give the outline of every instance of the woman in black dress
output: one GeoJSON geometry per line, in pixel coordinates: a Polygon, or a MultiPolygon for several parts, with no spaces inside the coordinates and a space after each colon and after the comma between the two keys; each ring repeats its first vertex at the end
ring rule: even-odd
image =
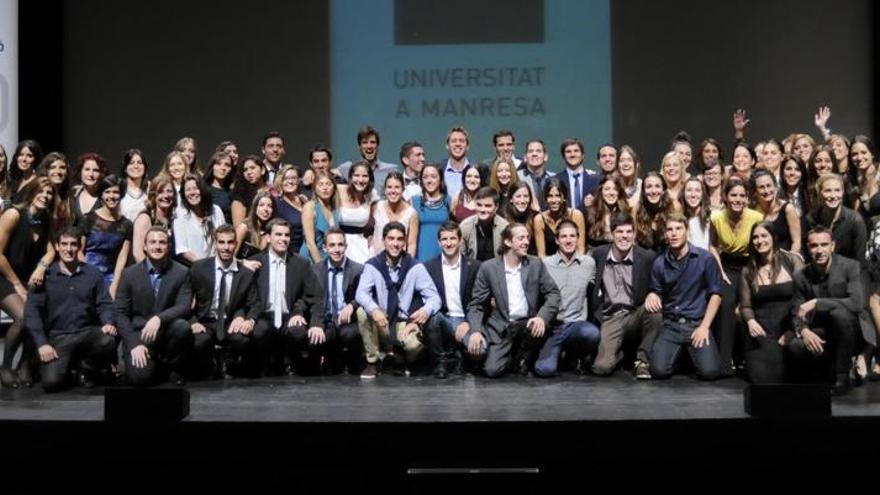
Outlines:
{"type": "Polygon", "coordinates": [[[0,215],[0,280],[0,307],[14,320],[7,331],[2,366],[0,370],[0,383],[6,387],[18,387],[20,383],[30,386],[32,382],[31,371],[31,361],[36,355],[31,342],[25,339],[25,345],[19,365],[21,373],[17,375],[13,368],[13,358],[22,340],[24,302],[27,296],[26,283],[46,252],[50,228],[50,213],[54,207],[54,188],[46,176],[39,176],[30,182],[20,191],[23,201],[0,215]]]}
{"type": "Polygon", "coordinates": [[[804,265],[800,257],[777,247],[772,222],[762,221],[752,227],[750,239],[750,262],[742,269],[739,290],[740,312],[747,326],[749,336],[745,344],[745,361],[748,378],[753,383],[779,383],[784,381],[785,373],[783,347],[791,341],[793,334],[792,304],[794,292],[793,274],[804,265]]]}

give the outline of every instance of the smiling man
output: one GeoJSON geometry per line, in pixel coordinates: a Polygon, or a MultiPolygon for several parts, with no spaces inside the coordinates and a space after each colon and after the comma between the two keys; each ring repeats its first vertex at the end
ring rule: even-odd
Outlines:
{"type": "Polygon", "coordinates": [[[555,318],[560,304],[560,292],[540,258],[528,255],[529,241],[529,231],[524,225],[514,223],[505,227],[502,233],[503,245],[500,255],[482,264],[478,272],[467,314],[467,319],[471,329],[467,336],[468,352],[475,356],[486,355],[484,369],[487,377],[500,377],[510,370],[526,374],[537,356],[537,352],[546,339],[548,326],[555,318]],[[487,319],[485,319],[487,308],[491,308],[487,319]]]}
{"type": "Polygon", "coordinates": [[[370,318],[363,335],[367,364],[361,376],[368,379],[376,376],[380,357],[384,354],[384,363],[397,371],[402,371],[407,364],[413,364],[423,351],[422,330],[432,315],[441,308],[441,299],[431,278],[424,266],[409,255],[405,250],[405,227],[400,222],[392,221],[385,225],[382,231],[384,250],[365,264],[356,293],[356,300],[370,318]]]}
{"type": "Polygon", "coordinates": [[[37,347],[41,363],[41,384],[46,392],[60,391],[68,386],[67,376],[72,366],[80,369],[80,384],[89,385],[100,375],[106,376],[117,344],[116,318],[113,303],[103,281],[103,274],[97,269],[79,261],[77,255],[80,246],[79,229],[68,227],[60,232],[54,244],[60,260],[50,266],[46,273],[44,284],[31,288],[25,306],[25,325],[37,347]],[[75,356],[81,363],[74,363],[75,356]]]}
{"type": "Polygon", "coordinates": [[[796,338],[791,341],[788,347],[797,362],[804,367],[825,372],[826,376],[834,375],[833,393],[840,394],[847,392],[851,387],[849,371],[860,327],[859,316],[865,304],[859,263],[834,253],[836,246],[830,230],[819,225],[807,234],[807,247],[813,261],[794,274],[794,313],[796,338]]]}
{"type": "MultiPolygon", "coordinates": [[[[384,199],[384,186],[385,180],[389,172],[402,170],[399,166],[391,163],[381,161],[378,156],[380,144],[380,135],[377,129],[370,126],[364,126],[357,132],[357,141],[358,149],[361,159],[369,164],[373,173],[374,183],[374,195],[380,199],[384,199]]],[[[349,171],[355,161],[342,162],[337,168],[336,171],[339,176],[345,179],[349,178],[349,171]]]]}
{"type": "Polygon", "coordinates": [[[490,187],[482,187],[476,192],[475,199],[477,213],[465,219],[461,224],[461,230],[462,250],[465,256],[482,262],[494,258],[498,249],[502,244],[501,233],[508,224],[507,220],[497,215],[498,205],[498,193],[490,187]]]}

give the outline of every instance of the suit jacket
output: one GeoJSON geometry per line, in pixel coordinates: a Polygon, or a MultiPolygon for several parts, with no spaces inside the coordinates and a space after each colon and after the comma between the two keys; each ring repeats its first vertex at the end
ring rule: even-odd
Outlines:
{"type": "MultiPolygon", "coordinates": [[[[636,307],[643,305],[649,290],[652,268],[657,253],[633,244],[632,288],[633,304],[636,307]]],[[[604,271],[608,255],[611,247],[610,243],[593,248],[590,253],[596,264],[596,274],[594,286],[590,293],[590,313],[598,322],[602,323],[602,307],[606,292],[603,281],[604,271]]]]}
{"type": "Polygon", "coordinates": [[[188,269],[176,262],[171,261],[161,278],[158,294],[154,295],[146,260],[125,269],[122,274],[116,296],[116,313],[118,329],[129,351],[141,343],[140,332],[151,317],[158,316],[163,326],[178,318],[189,318],[192,305],[192,296],[190,275],[188,269]]]}
{"type": "Polygon", "coordinates": [[[831,269],[826,276],[819,271],[814,263],[809,263],[793,275],[794,289],[792,312],[795,328],[798,332],[806,325],[813,325],[811,321],[802,321],[797,315],[799,307],[805,302],[815,298],[817,300],[814,314],[807,317],[811,320],[815,313],[825,313],[836,307],[848,311],[858,318],[860,323],[860,331],[867,342],[871,343],[875,342],[873,329],[868,318],[863,318],[865,302],[860,263],[840,255],[832,254],[831,269]]]}
{"type": "MultiPolygon", "coordinates": [[[[346,259],[343,274],[344,301],[348,304],[352,304],[356,310],[358,305],[355,299],[357,289],[363,269],[363,265],[350,259],[346,259]]],[[[321,292],[323,295],[323,301],[327,301],[329,297],[329,287],[327,286],[328,268],[329,260],[325,260],[320,263],[312,265],[312,270],[321,286],[321,292]]]]}
{"type": "MultiPolygon", "coordinates": [[[[324,314],[324,303],[322,286],[314,272],[310,269],[309,262],[304,258],[297,254],[286,253],[286,293],[286,303],[290,316],[299,315],[304,317],[309,322],[309,326],[322,326],[324,314]]],[[[266,250],[250,258],[260,262],[262,266],[257,273],[257,282],[259,297],[262,302],[262,310],[267,312],[270,303],[269,294],[269,252],[266,250]]]]}
{"type": "MultiPolygon", "coordinates": [[[[503,339],[506,329],[510,323],[509,312],[509,304],[503,256],[498,256],[483,263],[478,272],[470,302],[468,306],[467,318],[472,332],[481,332],[489,343],[497,344],[503,339]],[[487,323],[483,325],[485,309],[494,297],[494,302],[487,323]]],[[[521,277],[528,308],[527,318],[540,316],[548,327],[557,314],[561,299],[559,290],[540,258],[533,256],[528,256],[522,260],[521,277]]]]}
{"type": "MultiPolygon", "coordinates": [[[[262,306],[256,286],[256,274],[239,263],[237,272],[233,272],[229,298],[226,308],[226,320],[227,324],[237,317],[256,320],[262,312],[262,306]]],[[[190,270],[191,282],[195,300],[194,318],[201,323],[210,322],[211,307],[213,300],[217,272],[216,267],[216,257],[210,257],[194,263],[190,270]]]]}
{"type": "MultiPolygon", "coordinates": [[[[469,302],[470,302],[474,284],[481,262],[463,255],[462,254],[459,287],[460,298],[463,311],[467,314],[469,302]]],[[[431,259],[425,263],[425,267],[434,283],[439,293],[442,303],[441,310],[444,314],[448,312],[445,290],[445,285],[442,266],[442,254],[431,259]]]]}
{"type": "MultiPolygon", "coordinates": [[[[585,173],[583,173],[580,182],[581,185],[582,199],[591,194],[595,196],[600,182],[603,176],[601,173],[593,173],[585,169],[585,173]]],[[[566,198],[569,205],[583,212],[584,208],[583,202],[579,205],[572,205],[572,198],[570,198],[571,186],[569,180],[569,175],[566,167],[563,171],[557,173],[554,177],[558,179],[564,188],[566,198]]]]}
{"type": "MultiPolygon", "coordinates": [[[[461,222],[460,227],[462,234],[463,247],[462,251],[465,256],[475,260],[477,255],[477,228],[478,216],[475,214],[461,222]]],[[[508,225],[508,221],[496,214],[493,221],[493,253],[497,254],[498,249],[502,244],[502,231],[508,225]]]]}

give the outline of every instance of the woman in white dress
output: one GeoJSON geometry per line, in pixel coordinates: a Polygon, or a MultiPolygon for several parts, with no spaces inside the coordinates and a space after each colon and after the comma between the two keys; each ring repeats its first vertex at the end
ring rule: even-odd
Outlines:
{"type": "Polygon", "coordinates": [[[373,184],[374,180],[371,168],[366,162],[361,161],[354,164],[349,170],[347,185],[340,185],[338,189],[340,196],[339,216],[340,228],[345,232],[346,242],[346,256],[355,262],[364,263],[370,258],[369,237],[372,232],[371,219],[371,208],[373,184]]]}
{"type": "Polygon", "coordinates": [[[371,255],[380,254],[384,249],[384,242],[381,234],[385,225],[393,221],[403,224],[406,228],[406,251],[415,258],[419,233],[419,218],[413,207],[403,200],[404,182],[403,175],[397,171],[390,171],[386,178],[384,186],[385,199],[373,204],[373,222],[374,228],[371,240],[371,255]]]}

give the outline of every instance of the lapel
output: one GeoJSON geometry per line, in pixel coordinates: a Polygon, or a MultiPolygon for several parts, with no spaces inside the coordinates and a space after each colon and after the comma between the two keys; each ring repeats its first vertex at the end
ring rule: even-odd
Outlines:
{"type": "Polygon", "coordinates": [[[152,285],[150,277],[149,270],[147,263],[144,261],[141,273],[147,290],[145,291],[148,295],[149,303],[150,308],[155,308],[156,304],[156,297],[152,289],[152,285]]]}
{"type": "Polygon", "coordinates": [[[258,258],[261,264],[258,277],[258,282],[260,295],[264,303],[268,306],[269,300],[269,281],[270,269],[269,262],[270,258],[269,258],[268,250],[261,253],[258,258]]]}
{"type": "Polygon", "coordinates": [[[296,275],[295,271],[296,269],[293,265],[294,257],[287,252],[285,255],[285,297],[287,301],[288,308],[291,313],[293,312],[294,292],[294,283],[296,275]]]}
{"type": "Polygon", "coordinates": [[[500,289],[497,294],[500,296],[501,301],[496,301],[497,308],[501,309],[502,313],[505,317],[509,317],[509,297],[506,282],[506,265],[503,256],[496,259],[499,261],[499,273],[498,273],[500,289]]]}
{"type": "Polygon", "coordinates": [[[524,258],[522,261],[520,273],[521,281],[524,295],[525,295],[530,315],[532,311],[532,306],[531,301],[529,295],[529,287],[528,283],[529,279],[529,272],[532,263],[530,262],[529,258],[524,258]]]}
{"type": "MultiPolygon", "coordinates": [[[[463,255],[461,261],[461,265],[459,285],[459,293],[461,304],[466,310],[466,305],[468,289],[467,284],[469,272],[471,268],[471,260],[463,255]]],[[[445,294],[445,287],[440,287],[441,294],[445,294]]]]}

